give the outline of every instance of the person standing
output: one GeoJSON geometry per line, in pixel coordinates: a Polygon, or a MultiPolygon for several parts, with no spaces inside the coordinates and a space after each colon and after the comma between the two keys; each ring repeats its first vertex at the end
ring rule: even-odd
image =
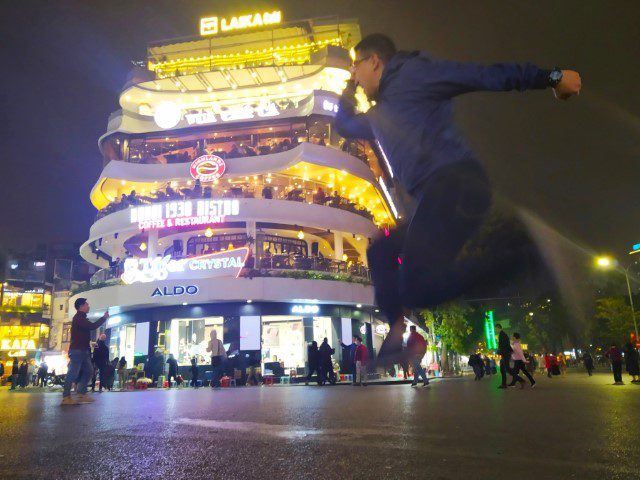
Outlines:
{"type": "Polygon", "coordinates": [[[356,334],[352,338],[352,342],[349,346],[341,342],[341,345],[344,350],[345,355],[344,356],[346,363],[348,366],[349,372],[352,376],[353,379],[352,382],[355,386],[356,382],[355,355],[355,351],[357,347],[355,339],[356,339],[356,334]]]}
{"type": "Polygon", "coordinates": [[[552,378],[552,355],[551,355],[547,353],[544,357],[544,362],[545,368],[547,372],[547,376],[548,378],[552,378]]]}
{"type": "Polygon", "coordinates": [[[5,371],[4,362],[3,364],[0,360],[0,379],[1,381],[3,376],[4,378],[5,371]]]}
{"type": "Polygon", "coordinates": [[[638,383],[640,374],[639,353],[635,346],[630,342],[626,344],[624,354],[625,364],[627,373],[632,377],[631,383],[638,383]]]}
{"type": "Polygon", "coordinates": [[[41,387],[45,387],[46,383],[46,380],[48,372],[48,365],[44,362],[43,361],[39,368],[37,374],[37,384],[41,387]]]}
{"type": "Polygon", "coordinates": [[[604,355],[609,359],[611,363],[612,371],[614,378],[614,385],[624,385],[624,382],[622,380],[622,354],[618,347],[616,343],[612,343],[611,347],[606,351],[604,355]]]}
{"type": "MultiPolygon", "coordinates": [[[[102,392],[103,388],[107,386],[107,375],[106,370],[109,359],[109,349],[106,343],[106,334],[101,333],[95,346],[93,352],[93,362],[99,374],[99,392],[102,392]]],[[[95,380],[92,386],[92,391],[95,391],[95,380]]],[[[93,378],[95,378],[95,373],[93,378]]]]}
{"type": "Polygon", "coordinates": [[[526,368],[526,360],[521,346],[519,333],[515,332],[513,335],[513,340],[511,344],[512,353],[511,358],[514,363],[514,367],[512,371],[512,381],[508,386],[515,386],[516,382],[520,383],[520,388],[524,388],[524,380],[518,374],[521,370],[528,379],[532,388],[535,387],[536,382],[526,368]]]}
{"type": "Polygon", "coordinates": [[[80,403],[89,403],[93,401],[87,394],[87,384],[92,375],[92,370],[90,348],[90,332],[98,328],[108,320],[109,314],[107,310],[103,316],[95,322],[89,321],[87,317],[90,307],[86,298],[78,298],[74,303],[76,313],[73,318],[71,328],[71,339],[68,354],[70,360],[64,383],[62,405],[72,405],[80,403]],[[73,383],[77,383],[77,394],[76,398],[71,398],[71,387],[73,383]]]}
{"type": "Polygon", "coordinates": [[[118,377],[119,388],[121,391],[125,389],[127,377],[127,363],[126,359],[123,355],[119,361],[117,365],[117,369],[118,377]]]}
{"type": "Polygon", "coordinates": [[[11,390],[15,390],[18,383],[19,371],[19,364],[17,358],[14,357],[12,366],[11,375],[11,390]]]}
{"type": "Polygon", "coordinates": [[[316,341],[312,341],[309,345],[307,350],[308,362],[308,374],[304,385],[308,385],[311,380],[313,373],[316,373],[318,384],[322,383],[321,382],[319,367],[320,356],[317,343],[316,341]]]}
{"type": "Polygon", "coordinates": [[[565,376],[567,371],[567,366],[566,357],[563,352],[557,355],[557,362],[560,372],[561,376],[565,376]]]}
{"type": "Polygon", "coordinates": [[[29,369],[28,365],[26,361],[23,361],[20,365],[18,375],[18,385],[23,388],[26,388],[28,384],[29,380],[28,379],[28,369],[29,369]]]}
{"type": "Polygon", "coordinates": [[[375,33],[364,37],[354,48],[355,57],[351,69],[352,76],[342,94],[334,123],[334,130],[345,139],[358,138],[375,142],[383,152],[389,174],[415,201],[416,206],[406,228],[399,228],[376,239],[367,252],[377,303],[392,327],[380,350],[379,359],[398,355],[402,351],[403,308],[433,307],[458,296],[489,277],[511,271],[522,253],[520,248],[502,249],[500,254],[479,259],[458,255],[483,222],[492,203],[490,182],[481,163],[466,145],[454,123],[453,103],[456,96],[479,91],[520,91],[553,88],[556,98],[565,100],[580,93],[581,81],[578,72],[558,69],[546,70],[530,64],[501,63],[488,66],[439,60],[423,52],[398,52],[393,41],[385,34],[375,33]],[[355,93],[358,85],[375,104],[365,113],[357,113],[355,93]]]}
{"type": "Polygon", "coordinates": [[[498,346],[497,353],[501,356],[500,362],[501,384],[498,388],[503,389],[507,389],[507,372],[509,371],[509,367],[512,351],[508,335],[503,330],[501,324],[496,324],[495,328],[498,334],[498,346]]]}
{"type": "Polygon", "coordinates": [[[117,357],[110,362],[108,362],[105,370],[106,376],[106,383],[105,387],[108,391],[112,391],[114,383],[117,367],[118,361],[117,357]]]}
{"type": "Polygon", "coordinates": [[[589,376],[592,376],[592,373],[594,369],[594,364],[593,359],[589,352],[587,351],[586,350],[582,358],[583,363],[587,372],[589,376]]]}
{"type": "Polygon", "coordinates": [[[335,349],[334,349],[328,344],[328,340],[325,336],[322,343],[319,348],[320,360],[319,367],[320,371],[321,383],[319,384],[324,385],[328,381],[333,385],[336,381],[335,373],[333,369],[332,355],[335,353],[335,349]]]}
{"type": "Polygon", "coordinates": [[[427,346],[427,342],[422,335],[418,333],[415,325],[410,325],[410,333],[407,342],[407,349],[413,372],[414,378],[411,386],[413,387],[417,386],[419,380],[422,378],[424,387],[429,386],[429,381],[425,371],[421,364],[422,359],[426,352],[427,346]]]}
{"type": "Polygon", "coordinates": [[[491,361],[488,356],[485,355],[483,359],[484,368],[485,372],[485,375],[489,376],[492,375],[491,366],[491,361]]]}
{"type": "Polygon", "coordinates": [[[224,371],[224,365],[227,358],[227,354],[224,348],[224,346],[221,340],[217,338],[217,332],[214,328],[210,334],[210,340],[207,348],[207,352],[210,352],[212,369],[212,388],[220,388],[220,380],[224,371]]]}
{"type": "Polygon", "coordinates": [[[362,340],[359,336],[355,336],[355,341],[356,347],[354,355],[356,374],[356,385],[363,386],[367,386],[367,375],[368,351],[366,347],[362,342],[362,340]]]}
{"type": "Polygon", "coordinates": [[[176,380],[177,383],[178,369],[178,365],[177,361],[174,357],[173,354],[169,354],[169,356],[166,363],[168,364],[168,385],[170,389],[171,387],[172,378],[176,380]]]}
{"type": "Polygon", "coordinates": [[[191,358],[191,368],[190,366],[191,380],[190,385],[194,388],[198,388],[199,375],[199,371],[197,363],[196,357],[191,358]]]}

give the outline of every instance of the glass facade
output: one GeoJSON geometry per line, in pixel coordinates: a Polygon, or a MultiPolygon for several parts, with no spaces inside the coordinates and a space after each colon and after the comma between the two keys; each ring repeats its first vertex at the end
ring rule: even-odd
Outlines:
{"type": "Polygon", "coordinates": [[[199,365],[210,363],[210,353],[206,351],[210,340],[210,335],[214,329],[217,333],[217,338],[224,342],[223,317],[204,317],[206,318],[183,319],[173,319],[170,324],[169,336],[166,345],[168,352],[174,355],[179,365],[183,366],[190,365],[191,359],[195,357],[199,365]]]}

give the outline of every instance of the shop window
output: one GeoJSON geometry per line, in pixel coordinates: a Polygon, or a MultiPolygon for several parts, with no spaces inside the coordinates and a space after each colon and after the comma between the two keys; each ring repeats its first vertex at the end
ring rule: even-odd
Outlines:
{"type": "Polygon", "coordinates": [[[229,249],[242,247],[246,245],[247,241],[247,236],[244,232],[239,234],[221,235],[217,235],[210,238],[202,237],[193,237],[188,240],[187,245],[187,256],[193,256],[207,254],[229,249]]]}
{"type": "Polygon", "coordinates": [[[206,364],[210,363],[210,353],[206,351],[210,340],[211,333],[214,329],[217,334],[217,338],[224,342],[223,317],[205,317],[207,318],[185,319],[172,319],[171,324],[168,345],[169,352],[174,355],[179,365],[190,365],[192,358],[196,358],[198,364],[206,364]]]}
{"type": "Polygon", "coordinates": [[[269,317],[263,317],[263,326],[262,333],[263,346],[262,351],[263,369],[274,370],[273,365],[278,364],[287,371],[296,368],[303,368],[305,365],[306,349],[304,341],[304,331],[302,317],[271,316],[269,317]]]}
{"type": "Polygon", "coordinates": [[[71,323],[65,323],[64,325],[63,323],[62,336],[62,342],[65,343],[71,342],[70,341],[71,323]]]}

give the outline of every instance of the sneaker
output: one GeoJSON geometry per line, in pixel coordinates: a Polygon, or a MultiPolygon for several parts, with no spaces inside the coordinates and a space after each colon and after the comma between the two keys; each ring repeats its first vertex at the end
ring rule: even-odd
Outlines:
{"type": "Polygon", "coordinates": [[[76,399],[70,396],[64,396],[62,400],[61,405],[76,405],[80,404],[76,401],[76,399]]]}
{"type": "Polygon", "coordinates": [[[500,389],[507,389],[507,386],[505,385],[501,385],[496,388],[500,389]]]}
{"type": "Polygon", "coordinates": [[[413,382],[415,383],[411,383],[411,387],[416,387],[417,385],[417,383],[413,382]]]}
{"type": "Polygon", "coordinates": [[[531,384],[531,388],[535,388],[535,387],[537,383],[538,382],[534,382],[532,383],[531,384]]]}
{"type": "Polygon", "coordinates": [[[90,396],[86,394],[78,394],[75,399],[78,404],[87,404],[92,403],[96,400],[90,396]]]}
{"type": "Polygon", "coordinates": [[[423,384],[423,387],[429,387],[429,383],[427,382],[423,384]]]}

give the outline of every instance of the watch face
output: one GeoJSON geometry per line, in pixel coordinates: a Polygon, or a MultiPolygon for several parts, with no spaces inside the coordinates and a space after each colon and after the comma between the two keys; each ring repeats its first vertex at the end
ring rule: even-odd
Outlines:
{"type": "Polygon", "coordinates": [[[562,78],[562,72],[558,70],[555,70],[550,73],[550,79],[553,84],[557,84],[562,78]]]}

